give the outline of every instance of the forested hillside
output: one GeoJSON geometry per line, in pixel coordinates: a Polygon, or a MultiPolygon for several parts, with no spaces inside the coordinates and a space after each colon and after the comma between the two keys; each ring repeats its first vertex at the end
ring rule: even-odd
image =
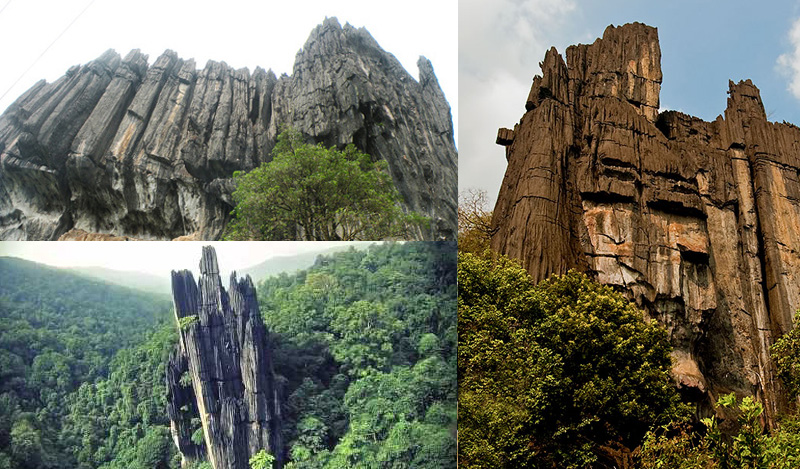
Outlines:
{"type": "MultiPolygon", "coordinates": [[[[319,257],[310,269],[260,280],[258,284],[259,301],[281,390],[289,468],[344,468],[357,467],[438,468],[456,466],[456,260],[454,243],[389,243],[319,257]]],[[[170,437],[166,405],[165,366],[178,337],[168,302],[144,294],[22,260],[4,258],[0,260],[0,468],[27,469],[52,468],[178,468],[181,460],[170,437]]],[[[202,443],[202,430],[192,438],[202,443]]]]}
{"type": "Polygon", "coordinates": [[[285,436],[292,462],[286,467],[301,468],[432,468],[455,467],[456,393],[456,260],[454,243],[392,243],[372,246],[366,251],[352,251],[319,257],[314,267],[291,276],[283,275],[263,281],[258,287],[262,316],[272,334],[276,371],[285,378],[285,436]]]}
{"type": "Polygon", "coordinates": [[[72,395],[82,384],[87,385],[103,380],[116,365],[111,359],[119,351],[142,343],[150,332],[169,317],[169,303],[163,299],[155,299],[148,295],[19,259],[0,257],[0,467],[25,468],[75,467],[76,447],[83,443],[63,438],[62,431],[66,429],[72,395]]]}

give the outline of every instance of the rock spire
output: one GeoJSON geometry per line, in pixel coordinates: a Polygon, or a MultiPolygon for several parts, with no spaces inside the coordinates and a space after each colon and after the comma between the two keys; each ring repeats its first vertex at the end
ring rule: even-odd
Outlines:
{"type": "Polygon", "coordinates": [[[167,370],[168,408],[173,438],[183,457],[183,467],[204,455],[215,469],[248,469],[250,457],[263,448],[274,456],[279,467],[284,463],[284,451],[281,435],[280,400],[274,377],[266,330],[261,320],[254,286],[249,276],[239,280],[233,272],[227,292],[222,286],[214,247],[204,247],[200,264],[200,278],[196,283],[190,271],[171,272],[175,316],[180,336],[178,348],[170,358],[167,370]],[[204,437],[204,445],[198,445],[192,441],[192,417],[198,414],[204,437]]]}
{"type": "Polygon", "coordinates": [[[565,61],[554,48],[548,51],[542,64],[542,75],[534,78],[522,120],[512,129],[499,129],[497,143],[506,146],[507,169],[493,216],[493,249],[520,260],[536,281],[577,268],[622,291],[669,330],[675,350],[674,378],[686,396],[699,402],[701,413],[711,413],[713,397],[733,391],[762,399],[769,422],[787,405],[769,358],[769,345],[792,327],[792,318],[800,302],[800,127],[768,121],[757,89],[749,80],[730,84],[728,104],[724,114],[711,123],[676,111],[658,112],[661,80],[660,51],[656,29],[639,23],[607,28],[602,38],[589,45],[569,46],[565,61]]]}

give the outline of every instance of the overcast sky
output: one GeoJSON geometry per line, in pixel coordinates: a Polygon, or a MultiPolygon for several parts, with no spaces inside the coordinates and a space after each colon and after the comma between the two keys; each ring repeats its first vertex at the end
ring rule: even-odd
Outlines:
{"type": "Polygon", "coordinates": [[[0,0],[0,61],[2,68],[0,83],[0,112],[41,78],[54,81],[73,65],[87,63],[111,47],[123,56],[136,47],[149,55],[150,64],[167,49],[173,49],[183,59],[194,58],[201,69],[209,59],[223,61],[236,68],[247,67],[252,71],[257,65],[272,70],[279,76],[283,73],[291,74],[295,56],[304,44],[311,30],[328,16],[336,16],[342,25],[347,22],[356,27],[365,27],[385,50],[395,55],[414,78],[418,79],[417,60],[421,54],[431,60],[440,84],[457,117],[457,84],[457,0],[406,0],[392,3],[372,0],[294,0],[271,1],[237,0],[216,1],[196,0],[0,0]]]}
{"type": "Polygon", "coordinates": [[[198,273],[202,246],[214,245],[221,272],[240,271],[245,268],[254,266],[272,257],[294,255],[303,253],[322,251],[341,244],[368,245],[373,243],[313,242],[290,241],[280,242],[182,242],[165,241],[125,242],[119,241],[91,242],[5,241],[0,243],[0,256],[18,257],[40,263],[58,267],[78,267],[93,266],[125,271],[135,271],[165,277],[173,270],[188,269],[198,273]]]}
{"type": "Polygon", "coordinates": [[[459,143],[459,189],[476,188],[485,190],[493,207],[506,167],[504,148],[494,144],[498,127],[512,128],[522,116],[533,76],[540,73],[538,65],[549,47],[555,46],[562,55],[567,45],[593,42],[609,24],[620,25],[637,20],[658,28],[662,57],[663,84],[661,94],[661,109],[675,109],[711,121],[725,110],[729,79],[737,81],[749,78],[758,86],[770,120],[800,123],[800,1],[782,0],[756,3],[739,0],[715,1],[678,0],[658,2],[635,0],[461,0],[459,7],[459,74],[461,139],[459,143]]]}

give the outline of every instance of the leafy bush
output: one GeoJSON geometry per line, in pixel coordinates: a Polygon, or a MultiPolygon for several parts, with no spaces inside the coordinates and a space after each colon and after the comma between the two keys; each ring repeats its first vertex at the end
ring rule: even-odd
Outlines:
{"type": "Polygon", "coordinates": [[[180,330],[184,331],[189,329],[192,325],[199,322],[199,319],[197,315],[191,315],[178,319],[178,323],[180,330]]]}
{"type": "Polygon", "coordinates": [[[764,432],[759,420],[763,410],[763,406],[748,395],[740,400],[733,393],[720,397],[717,403],[717,409],[725,409],[726,413],[735,418],[735,433],[724,432],[717,417],[701,419],[705,427],[705,434],[687,432],[685,423],[665,426],[658,431],[648,433],[639,455],[639,464],[642,469],[750,469],[787,469],[800,467],[800,422],[795,418],[785,419],[781,424],[780,429],[769,435],[764,432]],[[667,431],[678,428],[679,433],[668,436],[667,431]]]}
{"type": "Polygon", "coordinates": [[[778,371],[778,375],[781,379],[790,398],[795,398],[800,395],[800,328],[794,326],[794,329],[777,340],[771,348],[771,356],[775,364],[778,371]]]}
{"type": "Polygon", "coordinates": [[[585,467],[607,457],[607,448],[636,447],[652,424],[668,423],[679,411],[678,397],[670,378],[671,350],[665,330],[656,324],[645,322],[641,313],[620,294],[574,271],[562,276],[556,276],[535,286],[520,265],[505,258],[487,259],[467,253],[459,254],[458,351],[460,465],[469,467],[585,467]]]}
{"type": "Polygon", "coordinates": [[[280,134],[272,153],[272,160],[247,173],[239,171],[233,174],[237,188],[232,195],[237,205],[233,213],[234,218],[227,228],[226,240],[274,240],[291,239],[314,240],[371,240],[389,238],[408,238],[417,229],[428,224],[427,219],[415,213],[404,213],[399,205],[400,195],[386,169],[386,161],[373,162],[369,155],[360,152],[351,143],[343,151],[304,143],[298,131],[286,130],[280,134]]]}

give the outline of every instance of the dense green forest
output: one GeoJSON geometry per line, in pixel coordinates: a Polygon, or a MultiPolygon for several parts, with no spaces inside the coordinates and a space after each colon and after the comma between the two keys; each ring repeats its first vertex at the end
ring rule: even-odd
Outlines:
{"type": "MultiPolygon", "coordinates": [[[[268,327],[275,369],[282,387],[285,440],[293,468],[393,467],[436,468],[456,466],[456,260],[454,243],[388,243],[319,257],[311,268],[262,280],[257,284],[262,317],[268,327]]],[[[166,409],[165,364],[177,340],[176,327],[166,300],[17,259],[0,260],[0,468],[178,468],[180,461],[170,437],[166,409]]]]}
{"type": "MultiPolygon", "coordinates": [[[[166,297],[156,297],[22,260],[10,258],[0,258],[0,467],[21,468],[78,468],[79,453],[82,449],[82,435],[75,435],[72,406],[78,395],[95,386],[100,386],[121,367],[122,357],[146,341],[156,328],[167,323],[169,316],[169,303],[166,297]]],[[[113,459],[111,454],[101,462],[113,459]]],[[[125,385],[136,384],[128,380],[125,385]]]]}
{"type": "Polygon", "coordinates": [[[456,394],[456,260],[454,243],[428,243],[378,244],[365,251],[349,251],[319,258],[314,266],[293,276],[281,275],[259,284],[259,300],[263,317],[272,335],[276,372],[285,378],[285,436],[294,468],[442,468],[455,466],[456,394]]]}

